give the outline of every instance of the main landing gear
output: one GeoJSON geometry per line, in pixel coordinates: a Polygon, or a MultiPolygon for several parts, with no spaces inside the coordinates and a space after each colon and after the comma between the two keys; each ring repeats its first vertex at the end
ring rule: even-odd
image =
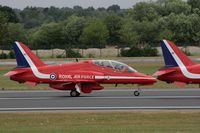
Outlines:
{"type": "Polygon", "coordinates": [[[70,95],[72,97],[76,97],[80,96],[80,93],[79,92],[75,90],[71,90],[70,95]]]}
{"type": "Polygon", "coordinates": [[[72,91],[71,89],[70,96],[72,97],[76,97],[80,96],[81,90],[81,84],[79,83],[80,84],[76,84],[74,89],[72,91]]]}

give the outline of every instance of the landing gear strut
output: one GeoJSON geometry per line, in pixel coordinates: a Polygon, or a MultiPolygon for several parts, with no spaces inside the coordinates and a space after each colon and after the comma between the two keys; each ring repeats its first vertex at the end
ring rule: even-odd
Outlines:
{"type": "Polygon", "coordinates": [[[80,96],[80,93],[79,92],[75,90],[71,90],[70,95],[72,97],[76,97],[80,96]]]}

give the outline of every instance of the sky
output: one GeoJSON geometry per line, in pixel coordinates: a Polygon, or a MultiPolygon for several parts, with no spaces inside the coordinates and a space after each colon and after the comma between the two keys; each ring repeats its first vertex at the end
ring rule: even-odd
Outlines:
{"type": "Polygon", "coordinates": [[[90,6],[93,6],[94,8],[103,7],[107,8],[109,6],[114,4],[118,4],[121,8],[128,8],[132,7],[135,3],[142,1],[151,1],[149,0],[0,0],[0,5],[7,6],[14,8],[22,9],[28,6],[45,7],[55,6],[56,7],[72,7],[76,5],[82,6],[82,7],[86,8],[90,6]]]}

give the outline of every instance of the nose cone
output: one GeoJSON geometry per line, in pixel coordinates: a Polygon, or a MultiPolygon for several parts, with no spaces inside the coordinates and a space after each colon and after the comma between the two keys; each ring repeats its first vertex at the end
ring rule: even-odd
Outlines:
{"type": "Polygon", "coordinates": [[[157,79],[149,75],[148,75],[141,73],[137,73],[136,77],[137,75],[137,77],[141,77],[142,81],[141,80],[141,84],[146,85],[150,85],[155,83],[156,81],[157,83],[157,79]]]}
{"type": "Polygon", "coordinates": [[[146,77],[148,78],[147,83],[149,84],[153,84],[157,82],[157,79],[151,76],[147,75],[146,77]]]}

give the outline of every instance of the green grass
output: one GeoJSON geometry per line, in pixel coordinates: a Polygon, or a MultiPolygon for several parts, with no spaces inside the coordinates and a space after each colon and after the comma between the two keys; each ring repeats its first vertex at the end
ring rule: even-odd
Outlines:
{"type": "Polygon", "coordinates": [[[153,133],[157,132],[158,133],[162,132],[167,133],[171,132],[184,133],[198,133],[200,130],[199,122],[200,124],[200,112],[189,112],[191,111],[183,112],[178,111],[168,112],[119,112],[60,112],[54,113],[48,112],[42,113],[38,112],[26,113],[0,113],[0,132],[3,133],[9,132],[22,133],[36,133],[34,132],[41,133],[47,132],[50,133],[58,133],[62,132],[79,133],[130,133],[136,132],[139,133],[153,133]]]}

